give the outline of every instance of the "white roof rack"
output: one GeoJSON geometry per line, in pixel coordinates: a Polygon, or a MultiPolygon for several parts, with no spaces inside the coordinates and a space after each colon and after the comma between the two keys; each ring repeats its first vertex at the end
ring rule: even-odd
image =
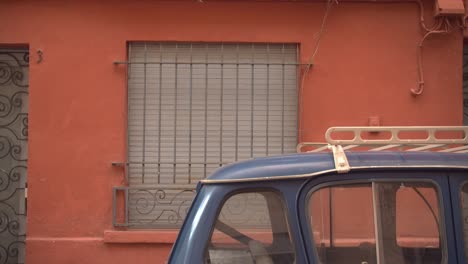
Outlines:
{"type": "Polygon", "coordinates": [[[326,143],[310,142],[302,142],[297,145],[297,152],[319,152],[331,150],[334,154],[335,166],[338,172],[349,172],[349,165],[344,151],[348,150],[373,151],[430,151],[460,153],[468,153],[468,126],[400,126],[398,127],[332,127],[327,130],[325,134],[326,143]]]}

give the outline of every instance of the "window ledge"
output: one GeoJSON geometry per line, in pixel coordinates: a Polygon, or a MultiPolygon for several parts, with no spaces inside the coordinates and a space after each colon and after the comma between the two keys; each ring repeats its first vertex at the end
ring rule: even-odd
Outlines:
{"type": "Polygon", "coordinates": [[[180,230],[133,230],[129,231],[109,230],[105,230],[104,233],[104,242],[107,243],[151,243],[168,244],[172,244],[176,241],[179,231],[180,230]]]}

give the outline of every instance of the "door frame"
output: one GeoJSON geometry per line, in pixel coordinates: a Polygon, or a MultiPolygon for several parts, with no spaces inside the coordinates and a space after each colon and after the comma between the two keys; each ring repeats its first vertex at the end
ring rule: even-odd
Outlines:
{"type": "Polygon", "coordinates": [[[451,195],[453,223],[455,236],[458,259],[458,263],[462,264],[466,264],[468,256],[465,256],[464,226],[464,218],[461,211],[462,206],[460,197],[461,191],[462,186],[466,183],[468,184],[468,172],[458,171],[456,172],[450,172],[448,177],[449,181],[450,191],[451,195]]]}

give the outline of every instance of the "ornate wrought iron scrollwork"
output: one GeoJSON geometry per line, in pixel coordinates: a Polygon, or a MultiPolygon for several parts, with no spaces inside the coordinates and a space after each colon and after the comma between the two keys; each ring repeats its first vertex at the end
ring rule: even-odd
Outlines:
{"type": "MultiPolygon", "coordinates": [[[[176,228],[181,226],[186,217],[195,194],[194,188],[188,188],[166,187],[162,188],[140,187],[114,187],[114,215],[113,222],[115,226],[125,226],[135,228],[176,228]],[[124,194],[126,206],[126,215],[123,222],[116,212],[119,192],[124,194]]],[[[226,201],[220,214],[220,219],[227,224],[237,228],[247,227],[266,228],[271,227],[266,199],[262,193],[241,193],[230,198],[226,201]]]]}
{"type": "Polygon", "coordinates": [[[20,53],[14,52],[4,52],[0,51],[0,56],[2,57],[0,61],[0,85],[5,85],[11,82],[16,86],[21,87],[28,87],[28,81],[26,77],[25,77],[27,73],[23,70],[29,68],[29,53],[21,52],[20,53]]]}
{"type": "Polygon", "coordinates": [[[132,188],[128,191],[130,192],[129,211],[129,220],[128,225],[134,227],[149,228],[147,227],[160,228],[180,226],[185,218],[195,193],[195,189],[164,189],[132,188]]]}
{"type": "Polygon", "coordinates": [[[4,51],[0,50],[0,264],[24,263],[24,253],[26,229],[25,225],[26,221],[26,200],[25,195],[26,191],[27,163],[28,117],[28,71],[29,53],[25,51],[4,51]]]}

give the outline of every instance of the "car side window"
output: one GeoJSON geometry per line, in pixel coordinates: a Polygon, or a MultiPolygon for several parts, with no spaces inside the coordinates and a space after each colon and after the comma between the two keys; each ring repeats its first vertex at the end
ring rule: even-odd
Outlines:
{"type": "Polygon", "coordinates": [[[285,206],[280,196],[273,192],[262,191],[258,192],[252,192],[238,193],[231,196],[225,201],[219,214],[205,254],[205,263],[215,264],[254,263],[258,264],[289,263],[294,263],[295,254],[288,228],[285,206]]]}
{"type": "Polygon", "coordinates": [[[324,264],[367,263],[388,263],[403,264],[442,263],[446,244],[443,240],[444,234],[439,230],[443,230],[441,221],[438,190],[434,184],[427,182],[375,182],[359,184],[343,184],[323,187],[312,192],[309,197],[309,205],[310,224],[317,258],[324,264]]]}

